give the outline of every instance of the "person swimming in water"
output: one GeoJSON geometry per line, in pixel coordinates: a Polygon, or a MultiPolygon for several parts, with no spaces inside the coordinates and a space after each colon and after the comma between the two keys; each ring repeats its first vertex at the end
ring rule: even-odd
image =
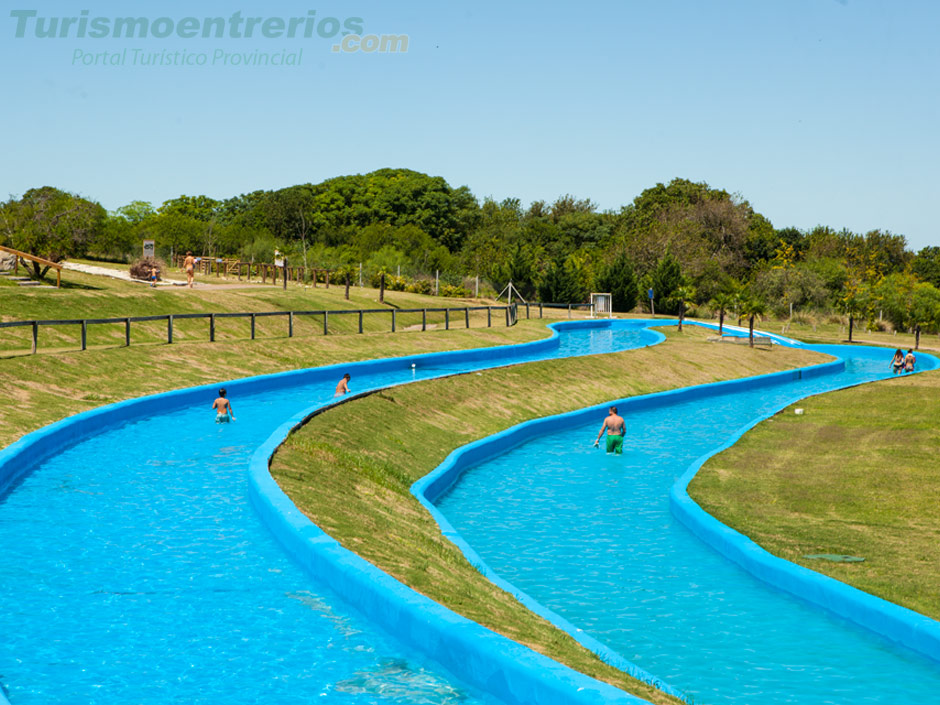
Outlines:
{"type": "Polygon", "coordinates": [[[606,453],[622,454],[622,448],[625,431],[625,420],[617,414],[617,408],[613,405],[609,410],[609,414],[603,423],[593,447],[598,447],[600,439],[606,430],[607,433],[606,453]]]}
{"type": "Polygon", "coordinates": [[[909,373],[913,373],[915,366],[915,356],[912,349],[909,349],[904,359],[904,372],[909,373]]]}
{"type": "Polygon", "coordinates": [[[227,423],[235,420],[231,403],[226,397],[226,390],[222,388],[218,391],[219,396],[213,403],[212,408],[217,412],[216,419],[216,423],[227,423]]]}
{"type": "Polygon", "coordinates": [[[348,383],[351,378],[350,374],[346,373],[342,378],[337,385],[334,396],[341,396],[346,394],[350,392],[349,388],[348,383]]]}

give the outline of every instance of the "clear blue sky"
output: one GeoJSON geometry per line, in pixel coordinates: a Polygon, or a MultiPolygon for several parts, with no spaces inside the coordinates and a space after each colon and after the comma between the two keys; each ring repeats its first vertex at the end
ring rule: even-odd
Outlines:
{"type": "Polygon", "coordinates": [[[20,195],[28,188],[50,184],[97,200],[110,210],[136,199],[158,203],[183,193],[223,197],[388,167],[404,167],[445,177],[451,185],[467,185],[479,197],[552,200],[563,193],[592,199],[602,208],[618,208],[657,182],[680,176],[739,193],[778,227],[827,225],[862,232],[878,227],[907,236],[911,249],[940,244],[936,214],[940,196],[940,4],[932,0],[677,0],[559,3],[446,0],[434,2],[203,2],[197,3],[13,2],[0,15],[2,161],[0,195],[20,195]],[[78,38],[74,24],[65,38],[36,38],[33,18],[19,39],[13,10],[36,10],[39,17],[124,17],[167,18],[264,17],[361,18],[362,34],[408,34],[408,52],[395,54],[332,52],[340,37],[164,38],[78,38]],[[210,66],[216,52],[295,52],[302,49],[298,67],[210,66]],[[132,66],[132,50],[206,53],[206,66],[132,66]],[[76,54],[129,51],[124,66],[84,66],[76,54]]]}

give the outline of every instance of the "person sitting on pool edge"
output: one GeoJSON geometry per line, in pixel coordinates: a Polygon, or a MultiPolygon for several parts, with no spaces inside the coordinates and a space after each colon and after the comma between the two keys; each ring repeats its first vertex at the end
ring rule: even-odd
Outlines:
{"type": "Polygon", "coordinates": [[[218,392],[219,396],[213,403],[212,408],[217,411],[216,419],[216,423],[227,423],[235,420],[232,405],[226,397],[226,390],[222,387],[218,392]]]}
{"type": "Polygon", "coordinates": [[[897,349],[892,360],[891,365],[894,373],[897,374],[902,372],[904,365],[904,355],[901,349],[897,349]]]}
{"type": "Polygon", "coordinates": [[[350,392],[349,388],[348,383],[351,378],[350,374],[346,373],[342,378],[337,385],[334,396],[341,396],[350,392]]]}
{"type": "Polygon", "coordinates": [[[601,436],[607,431],[606,453],[622,454],[622,448],[625,429],[625,424],[624,419],[617,414],[617,408],[613,405],[609,410],[609,414],[603,423],[593,447],[598,447],[601,436]]]}

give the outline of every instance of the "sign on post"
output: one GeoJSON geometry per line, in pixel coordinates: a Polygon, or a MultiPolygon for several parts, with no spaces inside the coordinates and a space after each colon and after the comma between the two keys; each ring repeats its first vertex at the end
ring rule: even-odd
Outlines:
{"type": "Polygon", "coordinates": [[[155,241],[151,239],[143,239],[143,258],[155,258],[155,241]]]}

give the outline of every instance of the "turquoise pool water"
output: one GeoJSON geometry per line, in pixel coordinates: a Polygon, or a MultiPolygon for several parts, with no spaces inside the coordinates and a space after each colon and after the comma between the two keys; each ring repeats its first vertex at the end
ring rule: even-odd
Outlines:
{"type": "Polygon", "coordinates": [[[788,384],[625,414],[628,429],[624,457],[609,456],[591,446],[604,415],[589,424],[530,441],[471,469],[437,503],[440,511],[491,568],[523,591],[642,668],[693,697],[696,704],[777,704],[940,703],[940,666],[760,582],[701,543],[670,514],[668,494],[675,481],[695,460],[721,446],[750,422],[808,395],[887,377],[890,351],[873,352],[853,347],[819,346],[819,350],[847,358],[845,372],[788,384]]]}
{"type": "MultiPolygon", "coordinates": [[[[215,394],[208,392],[202,404],[107,428],[41,462],[0,495],[0,687],[13,705],[53,702],[110,705],[170,703],[321,703],[438,705],[492,703],[488,696],[473,692],[387,634],[373,627],[339,596],[324,589],[289,560],[256,517],[248,501],[246,467],[253,452],[287,417],[331,402],[336,379],[251,395],[230,395],[238,422],[219,426],[209,408],[215,394]]],[[[564,331],[559,346],[500,360],[487,359],[426,367],[422,361],[378,374],[363,373],[350,364],[354,392],[506,363],[628,349],[657,342],[661,336],[644,329],[642,323],[623,322],[606,329],[564,331]]]]}

